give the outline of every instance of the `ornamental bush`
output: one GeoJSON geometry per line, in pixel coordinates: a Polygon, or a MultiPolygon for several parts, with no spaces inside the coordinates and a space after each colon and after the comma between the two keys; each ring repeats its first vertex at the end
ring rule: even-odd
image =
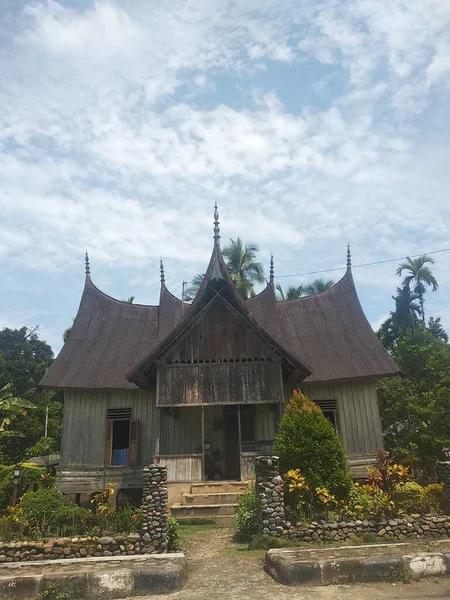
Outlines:
{"type": "Polygon", "coordinates": [[[444,489],[443,485],[438,483],[433,483],[435,484],[430,484],[424,487],[423,491],[422,502],[422,509],[426,512],[437,514],[442,513],[444,509],[444,489]]]}
{"type": "Polygon", "coordinates": [[[275,453],[280,457],[280,468],[283,475],[289,471],[298,469],[305,478],[309,489],[325,488],[338,499],[347,497],[350,488],[351,480],[346,455],[341,441],[332,424],[324,415],[319,407],[301,392],[296,390],[287,406],[279,425],[275,443],[275,453]]]}
{"type": "Polygon", "coordinates": [[[250,541],[254,535],[258,533],[260,524],[258,519],[257,502],[255,487],[251,486],[239,497],[237,510],[236,513],[236,524],[237,528],[236,539],[239,541],[250,541]]]}
{"type": "Polygon", "coordinates": [[[396,507],[408,514],[419,512],[422,512],[423,506],[423,502],[424,488],[416,482],[410,481],[409,482],[397,483],[394,488],[392,498],[396,507]]]}

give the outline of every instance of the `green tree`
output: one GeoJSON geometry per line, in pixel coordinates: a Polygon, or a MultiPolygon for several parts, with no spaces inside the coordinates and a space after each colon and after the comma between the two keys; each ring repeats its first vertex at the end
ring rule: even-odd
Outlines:
{"type": "Polygon", "coordinates": [[[205,276],[205,272],[201,274],[198,274],[193,278],[189,287],[185,290],[183,300],[185,302],[191,302],[195,297],[205,276]]]}
{"type": "Polygon", "coordinates": [[[402,288],[397,288],[397,295],[392,297],[395,302],[395,309],[381,326],[378,332],[378,336],[387,349],[391,350],[394,348],[397,338],[409,329],[414,329],[418,323],[421,310],[420,306],[415,302],[419,297],[419,295],[410,291],[409,287],[406,285],[402,288]]]}
{"type": "Polygon", "coordinates": [[[397,270],[397,274],[401,276],[405,270],[409,274],[405,276],[402,285],[410,287],[413,283],[413,290],[415,294],[417,294],[420,300],[421,313],[423,322],[425,323],[424,297],[427,287],[432,287],[433,292],[438,289],[438,284],[428,264],[434,264],[434,259],[429,255],[422,255],[413,259],[407,257],[406,262],[400,264],[397,270]]]}
{"type": "Polygon", "coordinates": [[[334,285],[334,280],[325,280],[321,278],[317,278],[311,283],[306,285],[304,289],[305,295],[310,295],[322,292],[328,289],[334,285]]]}
{"type": "Polygon", "coordinates": [[[339,498],[345,497],[348,492],[351,481],[345,452],[341,440],[330,422],[324,415],[320,408],[297,389],[289,402],[281,420],[275,438],[275,452],[280,458],[280,468],[283,475],[292,469],[298,469],[305,478],[310,489],[324,487],[339,498]]]}
{"type": "Polygon", "coordinates": [[[419,324],[416,328],[408,330],[398,338],[393,351],[393,356],[405,377],[384,378],[378,382],[378,395],[386,448],[398,459],[412,466],[418,475],[433,477],[436,460],[439,456],[443,446],[450,445],[450,346],[442,339],[436,338],[432,331],[419,324]]]}
{"type": "Polygon", "coordinates": [[[285,292],[279,283],[275,286],[278,293],[278,299],[283,301],[287,301],[297,299],[303,296],[305,292],[305,289],[303,285],[294,286],[290,285],[285,292]]]}
{"type": "Polygon", "coordinates": [[[239,237],[235,240],[231,239],[229,244],[223,249],[222,253],[226,260],[226,265],[230,275],[233,280],[238,291],[243,298],[246,299],[255,295],[254,285],[257,283],[263,283],[266,281],[262,264],[256,260],[259,249],[257,244],[253,243],[244,244],[239,237]]]}
{"type": "Polygon", "coordinates": [[[53,353],[49,345],[38,338],[37,329],[30,330],[25,327],[15,330],[7,328],[0,330],[0,373],[4,373],[2,384],[11,383],[9,390],[13,395],[33,404],[36,408],[29,411],[27,415],[15,414],[13,429],[23,435],[0,439],[0,462],[4,464],[13,464],[22,460],[28,447],[33,445],[44,435],[45,417],[47,405],[49,416],[49,435],[56,440],[59,449],[62,423],[62,407],[63,397],[61,392],[56,393],[52,391],[39,389],[38,385],[46,370],[53,360],[53,353]]]}
{"type": "MultiPolygon", "coordinates": [[[[23,433],[12,428],[14,419],[19,415],[25,416],[28,410],[35,408],[34,404],[15,395],[12,390],[13,387],[10,381],[2,385],[1,383],[0,384],[0,437],[23,436],[23,433]]],[[[0,382],[1,382],[2,378],[0,375],[0,382]]]]}

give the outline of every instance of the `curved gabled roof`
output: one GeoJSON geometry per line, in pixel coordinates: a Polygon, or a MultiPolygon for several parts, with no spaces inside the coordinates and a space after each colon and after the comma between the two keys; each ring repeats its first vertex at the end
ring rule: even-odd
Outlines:
{"type": "Polygon", "coordinates": [[[88,274],[77,315],[69,338],[41,382],[43,387],[113,389],[138,387],[127,379],[127,373],[131,380],[134,374],[183,331],[190,319],[194,318],[217,292],[216,283],[225,284],[231,295],[228,300],[259,334],[306,373],[312,372],[305,381],[323,381],[392,375],[399,371],[372,329],[364,314],[357,295],[350,268],[334,286],[320,293],[290,301],[277,302],[273,282],[255,297],[244,302],[235,291],[217,243],[214,249],[205,278],[193,303],[186,306],[162,285],[159,306],[137,305],[117,300],[105,294],[94,285],[88,274]]]}
{"type": "MultiPolygon", "coordinates": [[[[288,301],[276,302],[277,313],[274,329],[275,336],[287,347],[311,366],[313,372],[305,381],[324,381],[360,377],[377,377],[396,374],[399,369],[385,349],[370,325],[363,311],[357,295],[351,270],[348,268],[341,280],[323,292],[288,301]]],[[[248,302],[262,323],[268,327],[274,319],[266,297],[260,294],[248,302]]]]}
{"type": "Polygon", "coordinates": [[[157,344],[159,306],[132,304],[115,299],[100,291],[87,276],[78,312],[68,339],[55,360],[41,381],[41,385],[45,387],[72,388],[136,388],[125,377],[126,372],[151,351],[157,344]]]}

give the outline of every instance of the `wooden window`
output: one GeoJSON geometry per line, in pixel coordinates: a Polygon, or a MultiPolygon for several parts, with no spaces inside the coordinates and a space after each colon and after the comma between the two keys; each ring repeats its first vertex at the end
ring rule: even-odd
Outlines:
{"type": "Polygon", "coordinates": [[[139,420],[131,418],[132,414],[130,408],[120,409],[108,409],[106,423],[105,462],[105,466],[137,465],[139,460],[139,420]]]}
{"type": "Polygon", "coordinates": [[[326,418],[331,422],[336,431],[338,431],[337,420],[337,403],[336,399],[329,399],[325,400],[313,400],[321,409],[326,418]]]}

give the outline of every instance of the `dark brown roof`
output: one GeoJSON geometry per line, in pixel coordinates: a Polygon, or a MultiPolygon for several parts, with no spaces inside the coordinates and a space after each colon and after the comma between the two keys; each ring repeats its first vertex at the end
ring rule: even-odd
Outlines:
{"type": "Polygon", "coordinates": [[[226,304],[245,321],[264,342],[271,346],[282,358],[283,369],[287,369],[289,372],[296,371],[301,381],[311,374],[312,370],[300,356],[287,347],[276,337],[272,335],[267,327],[251,313],[250,309],[237,291],[226,267],[217,238],[209,264],[201,285],[192,304],[172,331],[168,333],[167,337],[160,343],[141,361],[127,374],[127,379],[144,388],[149,381],[149,373],[155,365],[155,361],[169,350],[197,320],[205,309],[213,302],[218,299],[226,304]]]}
{"type": "MultiPolygon", "coordinates": [[[[218,250],[211,258],[206,277],[192,305],[183,304],[162,285],[159,307],[131,304],[114,299],[100,291],[87,276],[79,310],[68,340],[41,382],[43,387],[74,388],[132,389],[138,387],[126,378],[137,380],[137,372],[155,358],[202,308],[203,304],[208,301],[208,294],[214,293],[213,281],[226,281],[228,288],[231,281],[224,265],[222,254],[218,250]]],[[[260,294],[244,303],[235,293],[230,301],[237,302],[236,308],[261,335],[306,374],[312,372],[305,381],[326,381],[360,377],[379,377],[398,373],[398,368],[384,348],[364,315],[355,290],[350,268],[341,280],[326,291],[292,301],[277,302],[272,282],[260,294]]]]}

